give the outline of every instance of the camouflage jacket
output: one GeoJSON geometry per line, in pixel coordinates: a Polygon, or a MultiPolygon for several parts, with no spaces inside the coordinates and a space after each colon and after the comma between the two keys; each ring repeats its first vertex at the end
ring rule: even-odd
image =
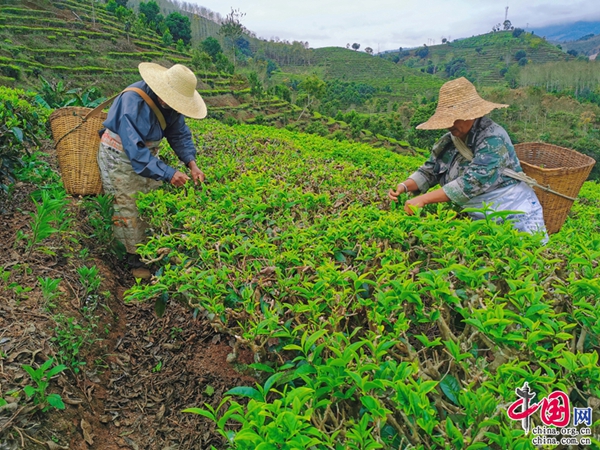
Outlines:
{"type": "Polygon", "coordinates": [[[468,134],[465,144],[473,151],[474,159],[470,162],[460,154],[453,144],[450,133],[445,134],[433,147],[431,156],[418,170],[409,177],[415,181],[421,193],[425,193],[432,187],[439,184],[451,201],[459,205],[463,205],[472,198],[499,188],[515,184],[519,182],[502,174],[503,169],[508,168],[518,172],[523,172],[511,141],[506,131],[486,116],[476,120],[468,134]]]}

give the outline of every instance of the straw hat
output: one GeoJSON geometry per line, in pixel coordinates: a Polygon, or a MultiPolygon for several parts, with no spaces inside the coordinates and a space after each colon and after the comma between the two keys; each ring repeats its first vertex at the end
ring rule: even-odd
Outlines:
{"type": "Polygon", "coordinates": [[[447,82],[440,88],[439,101],[435,112],[430,119],[416,127],[417,129],[430,130],[444,129],[452,127],[456,120],[467,120],[476,119],[481,117],[495,109],[508,107],[510,105],[493,103],[482,99],[478,94],[473,84],[465,78],[462,77],[457,79],[447,82]]]}
{"type": "Polygon", "coordinates": [[[197,80],[193,72],[185,66],[177,64],[168,69],[155,63],[148,63],[144,62],[139,64],[138,69],[143,79],[157,96],[158,96],[173,109],[187,117],[201,119],[205,117],[207,113],[206,105],[200,95],[196,90],[197,80]]]}

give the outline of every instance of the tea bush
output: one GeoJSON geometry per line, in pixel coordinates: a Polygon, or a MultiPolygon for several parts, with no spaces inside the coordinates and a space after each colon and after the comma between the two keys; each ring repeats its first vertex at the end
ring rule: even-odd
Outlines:
{"type": "Polygon", "coordinates": [[[50,111],[39,108],[33,106],[35,94],[25,93],[24,91],[0,86],[0,190],[6,191],[10,183],[14,181],[14,171],[22,165],[21,157],[25,153],[29,153],[29,149],[39,145],[38,139],[46,135],[45,123],[50,111]]]}
{"type": "MultiPolygon", "coordinates": [[[[257,126],[228,126],[207,120],[191,124],[200,151],[198,162],[210,180],[204,187],[158,190],[141,197],[137,203],[156,233],[139,251],[143,258],[161,264],[153,283],[135,285],[127,294],[128,301],[156,301],[159,311],[170,299],[184,302],[208,319],[218,332],[230,334],[236,343],[231,359],[242,345],[255,352],[254,370],[264,375],[262,384],[231,389],[220,404],[186,409],[214,420],[217,429],[233,449],[292,448],[334,449],[535,448],[519,422],[508,419],[506,409],[518,399],[514,391],[527,383],[540,399],[557,390],[568,394],[574,407],[600,406],[600,369],[597,364],[600,333],[600,258],[599,219],[600,192],[596,183],[587,183],[564,228],[543,247],[540,236],[524,234],[493,220],[473,221],[448,205],[429,205],[414,217],[386,200],[387,190],[421,164],[422,160],[359,144],[333,141],[316,136],[257,126]]],[[[598,443],[598,420],[592,424],[594,442],[598,443]]]]}

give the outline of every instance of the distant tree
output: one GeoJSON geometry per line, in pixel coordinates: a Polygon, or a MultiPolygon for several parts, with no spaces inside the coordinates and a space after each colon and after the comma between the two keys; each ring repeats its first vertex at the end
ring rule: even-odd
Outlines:
{"type": "Polygon", "coordinates": [[[253,96],[259,100],[263,97],[264,92],[264,88],[262,83],[259,78],[256,72],[252,72],[248,74],[248,81],[250,85],[251,93],[253,96]]]}
{"type": "Polygon", "coordinates": [[[559,44],[558,43],[556,47],[558,48],[556,49],[562,50],[562,46],[559,44]]]}
{"type": "Polygon", "coordinates": [[[520,50],[515,53],[515,60],[519,61],[520,60],[525,57],[526,57],[526,52],[524,50],[520,50]]]}
{"type": "Polygon", "coordinates": [[[578,53],[578,51],[573,49],[567,51],[567,54],[571,55],[575,57],[577,57],[578,53]]]}
{"type": "Polygon", "coordinates": [[[348,49],[350,48],[350,44],[348,42],[346,45],[347,50],[348,49]]]}
{"type": "Polygon", "coordinates": [[[179,39],[176,44],[176,47],[177,51],[181,52],[185,52],[186,48],[185,44],[182,39],[179,39]]]}
{"type": "Polygon", "coordinates": [[[114,14],[116,10],[119,5],[117,4],[115,0],[108,0],[107,4],[106,5],[106,10],[109,12],[114,14]]]}
{"type": "MultiPolygon", "coordinates": [[[[132,22],[128,19],[126,19],[124,25],[125,25],[124,27],[125,33],[126,31],[127,40],[129,43],[129,38],[132,27],[132,22]]],[[[118,8],[122,8],[120,5],[118,8]]],[[[118,12],[118,9],[117,10],[118,12]]]]}
{"type": "Polygon", "coordinates": [[[124,22],[128,21],[129,17],[133,15],[133,11],[132,10],[122,6],[123,5],[118,5],[115,11],[115,14],[118,20],[124,22]]]}
{"type": "Polygon", "coordinates": [[[157,14],[156,18],[155,16],[155,21],[149,25],[153,25],[156,32],[161,35],[166,31],[168,31],[168,27],[165,23],[165,17],[161,14],[157,14]]]}
{"type": "Polygon", "coordinates": [[[508,19],[503,22],[503,28],[505,31],[513,29],[511,22],[508,19]]]}
{"type": "Polygon", "coordinates": [[[145,16],[146,21],[147,25],[153,22],[156,23],[156,19],[160,12],[160,8],[158,4],[153,0],[151,0],[146,3],[144,2],[140,2],[139,7],[139,12],[145,16]]]}
{"type": "Polygon", "coordinates": [[[371,55],[373,54],[373,49],[369,47],[366,47],[365,50],[365,52],[371,55]]]}
{"type": "Polygon", "coordinates": [[[222,53],[218,53],[215,59],[215,63],[217,70],[218,70],[225,73],[233,74],[235,70],[234,66],[233,65],[225,55],[221,52],[222,53]]]}
{"type": "Polygon", "coordinates": [[[206,52],[196,49],[192,51],[191,67],[197,71],[205,73],[205,81],[207,80],[207,76],[210,68],[212,64],[212,60],[210,56],[206,52]]]}
{"type": "Polygon", "coordinates": [[[235,44],[237,39],[242,36],[243,33],[246,32],[246,28],[241,24],[240,19],[244,17],[246,13],[241,13],[239,9],[237,10],[232,8],[230,13],[226,17],[218,33],[228,39],[231,43],[234,68],[236,63],[235,52],[235,44]]]}
{"type": "Polygon", "coordinates": [[[121,6],[125,8],[127,7],[128,0],[116,0],[116,3],[120,6],[121,6]]]}
{"type": "Polygon", "coordinates": [[[202,41],[200,45],[202,50],[208,54],[211,58],[213,62],[215,62],[218,54],[222,53],[222,48],[218,40],[212,37],[209,37],[202,41]]]}
{"type": "Polygon", "coordinates": [[[449,77],[454,77],[465,76],[467,73],[467,67],[465,58],[459,57],[461,58],[455,58],[446,64],[445,70],[449,77]]]}
{"type": "Polygon", "coordinates": [[[446,38],[442,38],[442,44],[446,44],[448,41],[446,38]]]}
{"type": "Polygon", "coordinates": [[[297,120],[301,120],[300,119],[308,107],[313,103],[315,99],[318,99],[322,97],[326,94],[327,88],[326,83],[315,75],[311,75],[306,78],[300,83],[299,88],[306,93],[306,101],[305,106],[297,120]]]}
{"type": "Polygon", "coordinates": [[[518,60],[518,65],[521,66],[526,66],[524,65],[528,64],[528,59],[525,57],[522,58],[518,60]]]}
{"type": "Polygon", "coordinates": [[[427,57],[427,56],[429,53],[429,49],[425,44],[423,47],[416,51],[415,50],[415,55],[420,57],[423,58],[427,57]]]}
{"type": "Polygon", "coordinates": [[[276,84],[272,89],[272,93],[278,97],[286,101],[291,102],[291,91],[289,87],[283,84],[276,84]]]}
{"type": "Polygon", "coordinates": [[[165,23],[169,31],[172,35],[175,41],[182,39],[186,45],[190,43],[191,39],[191,26],[190,19],[186,16],[184,16],[178,12],[172,12],[165,18],[165,23]]]}
{"type": "Polygon", "coordinates": [[[520,28],[515,28],[512,33],[512,36],[516,38],[517,38],[526,31],[520,28]]]}
{"type": "Polygon", "coordinates": [[[235,41],[235,45],[238,51],[244,55],[248,57],[252,57],[252,51],[250,47],[250,43],[247,39],[242,36],[235,41]]]}
{"type": "Polygon", "coordinates": [[[510,88],[516,88],[518,85],[519,70],[519,66],[514,64],[512,64],[505,73],[504,77],[508,84],[510,88]]]}
{"type": "Polygon", "coordinates": [[[162,42],[165,47],[170,47],[173,43],[174,42],[172,34],[171,34],[168,30],[164,32],[162,36],[162,42]]]}
{"type": "Polygon", "coordinates": [[[273,60],[269,59],[267,61],[266,73],[268,78],[269,77],[270,78],[274,71],[280,70],[280,68],[273,60]]]}
{"type": "Polygon", "coordinates": [[[354,43],[353,42],[352,47],[356,52],[360,47],[360,44],[356,43],[354,43]]]}

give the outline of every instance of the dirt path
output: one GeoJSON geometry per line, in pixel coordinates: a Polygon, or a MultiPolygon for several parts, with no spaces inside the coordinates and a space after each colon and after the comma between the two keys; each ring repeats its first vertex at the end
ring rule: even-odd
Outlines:
{"type": "Polygon", "coordinates": [[[135,281],[117,258],[98,251],[89,237],[79,199],[71,199],[70,207],[75,218],[73,227],[77,232],[68,239],[51,238],[28,256],[24,251],[23,242],[16,242],[18,230],[30,234],[31,211],[35,210],[29,194],[39,187],[19,182],[13,195],[0,200],[0,324],[0,396],[9,403],[0,409],[0,450],[27,449],[203,449],[223,446],[222,438],[214,432],[213,424],[199,416],[180,413],[185,408],[202,406],[205,402],[217,407],[227,389],[240,385],[254,385],[254,379],[241,373],[244,365],[252,362],[251,354],[241,353],[236,368],[227,362],[227,356],[232,350],[227,337],[215,333],[205,321],[193,318],[193,312],[178,304],[170,303],[163,317],[158,318],[153,309],[153,302],[124,304],[123,294],[135,281]],[[78,372],[68,370],[53,378],[48,391],[60,394],[67,407],[63,410],[41,411],[21,390],[32,381],[22,367],[25,363],[36,368],[49,358],[59,357],[64,349],[75,345],[77,336],[87,330],[86,344],[82,346],[77,360],[85,363],[78,372]],[[80,286],[77,269],[83,266],[98,268],[102,279],[99,300],[92,310],[80,286]],[[58,298],[49,304],[40,287],[42,278],[61,279],[58,298]],[[70,334],[60,334],[60,328],[71,330],[70,334]]]}

